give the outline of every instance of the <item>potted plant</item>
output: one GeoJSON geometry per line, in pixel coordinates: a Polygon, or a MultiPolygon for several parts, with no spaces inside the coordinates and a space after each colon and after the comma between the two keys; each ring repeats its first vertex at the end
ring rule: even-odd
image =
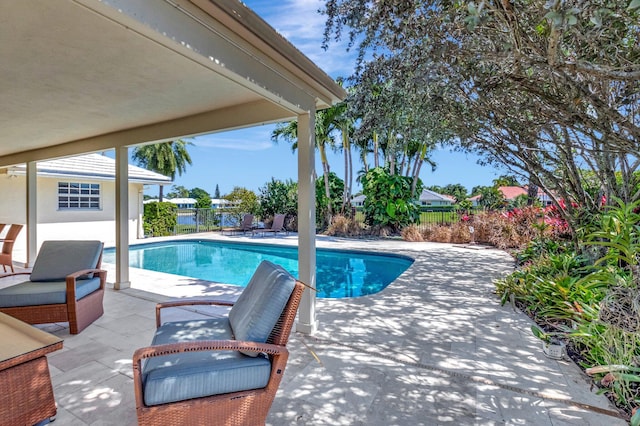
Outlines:
{"type": "Polygon", "coordinates": [[[566,345],[558,336],[558,334],[545,332],[538,326],[534,324],[531,328],[533,334],[542,341],[543,345],[542,346],[543,352],[548,358],[559,360],[564,359],[566,351],[565,347],[566,345]]]}

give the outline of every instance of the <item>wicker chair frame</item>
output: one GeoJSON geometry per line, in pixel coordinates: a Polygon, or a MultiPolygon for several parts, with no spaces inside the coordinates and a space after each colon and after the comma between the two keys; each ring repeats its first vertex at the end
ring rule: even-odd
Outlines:
{"type": "MultiPolygon", "coordinates": [[[[0,263],[2,266],[4,272],[7,272],[7,267],[8,265],[12,273],[15,272],[13,264],[12,254],[15,241],[23,226],[22,224],[12,224],[9,229],[5,237],[2,241],[2,248],[0,254],[0,263]]],[[[4,228],[5,224],[1,224],[0,231],[4,228]]]]}
{"type": "MultiPolygon", "coordinates": [[[[298,281],[278,321],[266,343],[230,340],[205,341],[159,345],[138,349],[133,355],[133,370],[137,416],[139,425],[222,425],[226,426],[255,425],[264,425],[284,372],[289,353],[286,347],[305,285],[298,281]],[[152,357],[191,351],[213,351],[216,350],[232,350],[253,351],[267,354],[271,361],[271,374],[267,386],[263,388],[210,396],[154,406],[145,406],[144,401],[141,367],[143,360],[152,357]]],[[[161,321],[161,309],[182,306],[205,305],[232,306],[233,302],[206,300],[196,300],[159,303],[156,308],[156,323],[159,328],[161,321]]]]}
{"type": "MultiPolygon", "coordinates": [[[[30,324],[41,324],[61,322],[69,322],[70,334],[78,334],[97,319],[104,314],[103,302],[107,271],[101,270],[102,252],[94,269],[88,269],[76,272],[66,277],[66,303],[58,304],[11,307],[1,307],[0,311],[30,324]],[[98,275],[100,279],[100,285],[98,289],[79,300],[76,300],[76,281],[80,277],[92,273],[98,275]]],[[[20,272],[3,276],[29,275],[31,272],[20,272]]]]}

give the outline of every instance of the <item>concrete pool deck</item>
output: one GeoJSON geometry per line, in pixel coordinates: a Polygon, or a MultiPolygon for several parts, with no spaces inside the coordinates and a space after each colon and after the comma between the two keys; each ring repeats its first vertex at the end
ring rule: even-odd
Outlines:
{"type": "MultiPolygon", "coordinates": [[[[539,341],[530,333],[530,319],[508,306],[500,306],[491,281],[514,269],[511,256],[499,250],[431,243],[410,243],[393,240],[350,240],[318,236],[318,247],[394,252],[414,257],[415,263],[387,288],[375,295],[349,299],[317,299],[317,312],[320,328],[314,336],[293,333],[288,347],[291,353],[285,374],[266,424],[275,425],[627,425],[607,399],[590,390],[588,379],[573,362],[550,360],[543,355],[539,341]]],[[[149,343],[154,329],[155,302],[174,297],[210,296],[232,298],[239,294],[240,288],[170,275],[131,269],[132,289],[105,292],[105,315],[77,336],[70,336],[65,324],[41,327],[65,339],[64,349],[48,356],[58,409],[57,425],[136,425],[131,359],[134,350],[149,343]]],[[[297,245],[296,235],[269,237],[221,236],[217,233],[183,237],[297,245]]],[[[198,317],[216,312],[174,309],[168,315],[198,317]]],[[[113,278],[113,266],[105,265],[113,278]]]]}

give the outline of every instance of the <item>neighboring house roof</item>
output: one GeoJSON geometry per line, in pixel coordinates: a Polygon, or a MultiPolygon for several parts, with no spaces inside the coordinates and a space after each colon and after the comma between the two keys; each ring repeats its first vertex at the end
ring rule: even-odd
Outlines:
{"type": "MultiPolygon", "coordinates": [[[[447,196],[440,194],[430,190],[424,189],[421,194],[419,198],[419,202],[432,202],[434,201],[446,203],[452,203],[452,199],[447,196]]],[[[358,195],[353,197],[352,198],[352,202],[357,203],[363,203],[366,198],[366,195],[358,195]]]]}
{"type": "Polygon", "coordinates": [[[499,189],[497,190],[501,191],[506,200],[512,200],[521,195],[527,195],[527,190],[521,187],[517,186],[502,186],[497,188],[499,189]]]}
{"type": "MultiPolygon", "coordinates": [[[[527,186],[522,187],[514,186],[505,186],[497,188],[503,194],[504,198],[508,201],[512,200],[519,196],[528,194],[527,186]]],[[[550,201],[549,195],[542,190],[543,189],[538,188],[537,196],[540,201],[546,202],[550,201]]],[[[475,195],[477,196],[470,197],[469,200],[476,202],[481,199],[481,195],[475,195]]]]}
{"type": "Polygon", "coordinates": [[[222,199],[212,198],[211,200],[212,204],[220,205],[227,204],[231,204],[231,202],[230,201],[226,199],[222,199]]]}
{"type": "MultiPolygon", "coordinates": [[[[37,171],[39,176],[61,177],[72,178],[83,178],[109,180],[115,180],[115,160],[109,157],[99,154],[94,153],[45,161],[37,162],[37,171]]],[[[129,181],[138,183],[167,185],[172,183],[172,178],[132,165],[128,165],[129,181]]],[[[23,163],[18,165],[9,167],[7,172],[10,174],[22,175],[26,174],[26,164],[23,163]]]]}
{"type": "Polygon", "coordinates": [[[432,202],[436,201],[450,204],[452,200],[449,198],[443,195],[427,189],[423,189],[422,193],[420,194],[419,201],[424,202],[432,202]]]}
{"type": "MultiPolygon", "coordinates": [[[[179,205],[182,204],[191,204],[196,205],[197,200],[193,198],[165,198],[164,201],[179,205]]],[[[231,204],[229,200],[223,199],[211,199],[212,206],[216,205],[219,206],[224,205],[231,204]]],[[[147,203],[152,202],[157,202],[157,199],[150,199],[143,202],[147,203]]]]}
{"type": "Polygon", "coordinates": [[[170,202],[174,204],[195,204],[197,200],[193,198],[166,198],[165,201],[170,202]]]}

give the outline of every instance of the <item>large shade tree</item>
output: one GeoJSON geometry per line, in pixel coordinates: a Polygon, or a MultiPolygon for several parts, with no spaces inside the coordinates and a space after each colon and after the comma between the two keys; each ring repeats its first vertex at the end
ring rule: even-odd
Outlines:
{"type": "MultiPolygon", "coordinates": [[[[191,165],[192,161],[189,153],[186,147],[192,143],[181,140],[175,140],[156,144],[152,144],[135,147],[132,152],[132,157],[140,166],[150,170],[175,179],[176,174],[181,175],[185,172],[187,164],[191,165]]],[[[159,201],[163,201],[163,185],[159,186],[159,201]]]]}
{"type": "MultiPolygon", "coordinates": [[[[367,68],[350,80],[355,84],[348,96],[349,114],[358,122],[354,134],[354,145],[360,149],[364,165],[364,174],[369,170],[366,157],[369,153],[373,155],[374,167],[384,166],[393,174],[403,175],[412,178],[411,192],[415,195],[421,169],[426,161],[433,169],[435,165],[430,158],[430,153],[440,144],[449,140],[452,133],[446,128],[446,117],[441,116],[436,109],[426,110],[423,104],[431,102],[428,87],[406,85],[401,80],[407,76],[396,75],[393,63],[387,68],[378,67],[380,59],[370,62],[371,68],[367,68]]],[[[404,72],[411,72],[408,68],[404,72]]]]}
{"type": "Polygon", "coordinates": [[[359,97],[368,101],[357,104],[363,116],[388,122],[403,113],[402,105],[413,106],[409,112],[415,114],[408,122],[417,124],[423,132],[449,130],[456,136],[460,147],[482,153],[487,163],[499,162],[515,175],[545,190],[556,202],[572,225],[577,228],[576,218],[586,217],[575,210],[598,212],[602,200],[615,196],[629,202],[640,198],[635,172],[640,164],[640,37],[640,2],[636,0],[598,1],[592,0],[478,1],[474,2],[397,0],[378,2],[351,0],[327,0],[324,11],[327,15],[326,42],[346,35],[359,51],[359,63],[352,80],[360,92],[359,97]],[[373,84],[380,85],[393,94],[401,94],[399,102],[390,95],[382,103],[377,102],[373,84]],[[595,185],[587,183],[586,176],[596,181],[595,185]],[[576,203],[558,203],[562,198],[576,203]]]}

